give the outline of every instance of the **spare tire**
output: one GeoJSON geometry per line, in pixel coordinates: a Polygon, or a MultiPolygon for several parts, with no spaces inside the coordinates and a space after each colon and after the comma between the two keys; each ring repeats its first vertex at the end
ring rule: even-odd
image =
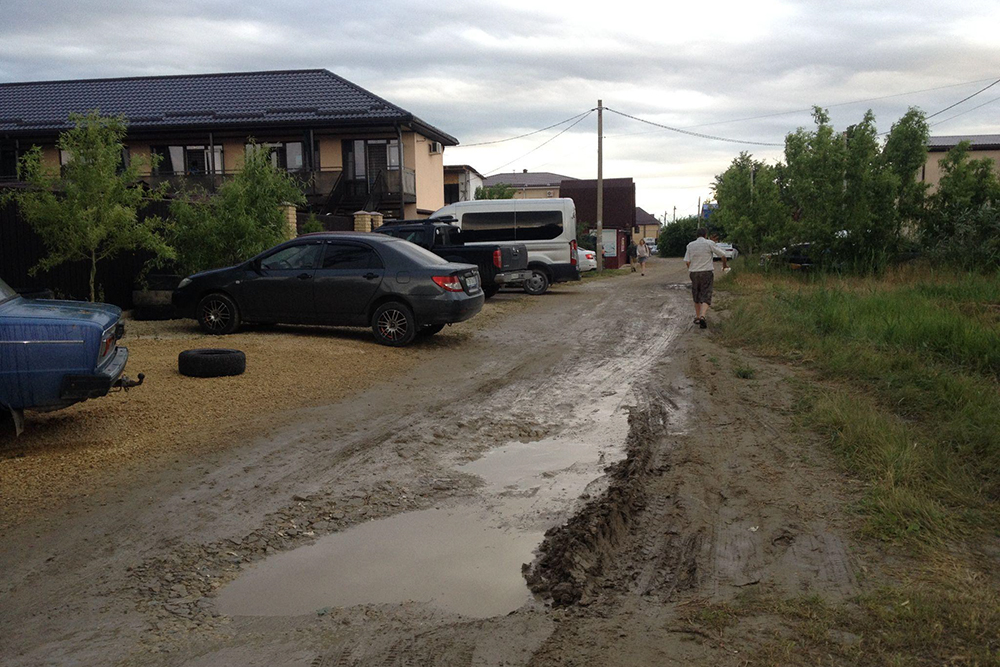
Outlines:
{"type": "Polygon", "coordinates": [[[246,363],[245,354],[241,351],[233,349],[194,349],[181,352],[178,358],[178,370],[182,375],[194,377],[215,377],[240,375],[245,371],[246,363]]]}

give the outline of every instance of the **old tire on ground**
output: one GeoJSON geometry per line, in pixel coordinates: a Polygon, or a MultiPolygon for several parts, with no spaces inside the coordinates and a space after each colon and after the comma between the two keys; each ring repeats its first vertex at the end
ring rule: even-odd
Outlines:
{"type": "Polygon", "coordinates": [[[371,325],[376,341],[381,344],[389,346],[404,346],[412,342],[418,333],[416,321],[411,310],[403,303],[391,301],[381,305],[374,311],[371,321],[371,325]]]}
{"type": "Polygon", "coordinates": [[[202,298],[197,308],[197,320],[203,331],[210,334],[219,335],[234,333],[240,326],[240,317],[239,310],[234,300],[226,294],[218,293],[211,293],[202,298]]]}
{"type": "Polygon", "coordinates": [[[428,337],[436,334],[443,330],[445,326],[444,324],[438,324],[436,325],[427,325],[420,328],[418,332],[418,336],[423,337],[428,337]]]}
{"type": "Polygon", "coordinates": [[[245,355],[242,351],[233,349],[194,349],[181,352],[178,358],[178,370],[183,375],[193,377],[216,377],[240,375],[245,371],[246,363],[245,355]]]}
{"type": "Polygon", "coordinates": [[[527,294],[534,295],[539,295],[543,294],[548,290],[550,282],[548,276],[545,271],[537,268],[531,268],[532,275],[524,281],[523,289],[527,294]]]}

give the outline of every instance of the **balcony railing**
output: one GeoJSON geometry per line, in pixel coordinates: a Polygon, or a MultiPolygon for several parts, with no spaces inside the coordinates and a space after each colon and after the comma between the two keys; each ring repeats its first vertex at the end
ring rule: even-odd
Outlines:
{"type": "MultiPolygon", "coordinates": [[[[212,192],[218,189],[224,181],[232,178],[234,174],[195,174],[162,173],[143,176],[142,179],[152,187],[157,187],[166,181],[172,190],[199,188],[212,192]]],[[[302,185],[304,193],[308,196],[328,195],[337,184],[343,171],[339,169],[310,171],[288,171],[289,175],[299,181],[302,185]]],[[[380,192],[391,195],[400,194],[412,197],[416,197],[416,180],[415,169],[404,168],[403,170],[388,170],[383,172],[378,184],[380,192]]],[[[352,188],[357,191],[369,192],[374,185],[363,180],[351,180],[352,188]]]]}

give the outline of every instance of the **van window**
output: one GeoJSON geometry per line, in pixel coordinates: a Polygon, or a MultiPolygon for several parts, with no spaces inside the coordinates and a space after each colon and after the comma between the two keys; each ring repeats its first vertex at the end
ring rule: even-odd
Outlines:
{"type": "Polygon", "coordinates": [[[540,211],[526,211],[518,212],[516,216],[516,240],[550,240],[558,238],[563,232],[562,212],[558,210],[544,210],[540,211]]]}
{"type": "Polygon", "coordinates": [[[488,241],[516,241],[515,216],[514,211],[499,211],[497,212],[470,212],[465,214],[462,219],[462,227],[465,242],[488,241]]]}
{"type": "Polygon", "coordinates": [[[558,210],[545,210],[541,211],[520,211],[469,212],[462,217],[462,234],[464,242],[489,241],[551,240],[563,235],[563,219],[562,212],[558,210]]]}

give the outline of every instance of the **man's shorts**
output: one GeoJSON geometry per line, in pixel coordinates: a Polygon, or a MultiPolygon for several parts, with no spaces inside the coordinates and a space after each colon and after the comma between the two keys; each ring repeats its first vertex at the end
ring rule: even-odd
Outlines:
{"type": "Polygon", "coordinates": [[[690,272],[689,275],[691,279],[693,299],[694,303],[702,303],[710,305],[712,300],[714,280],[714,270],[704,271],[690,272]]]}

